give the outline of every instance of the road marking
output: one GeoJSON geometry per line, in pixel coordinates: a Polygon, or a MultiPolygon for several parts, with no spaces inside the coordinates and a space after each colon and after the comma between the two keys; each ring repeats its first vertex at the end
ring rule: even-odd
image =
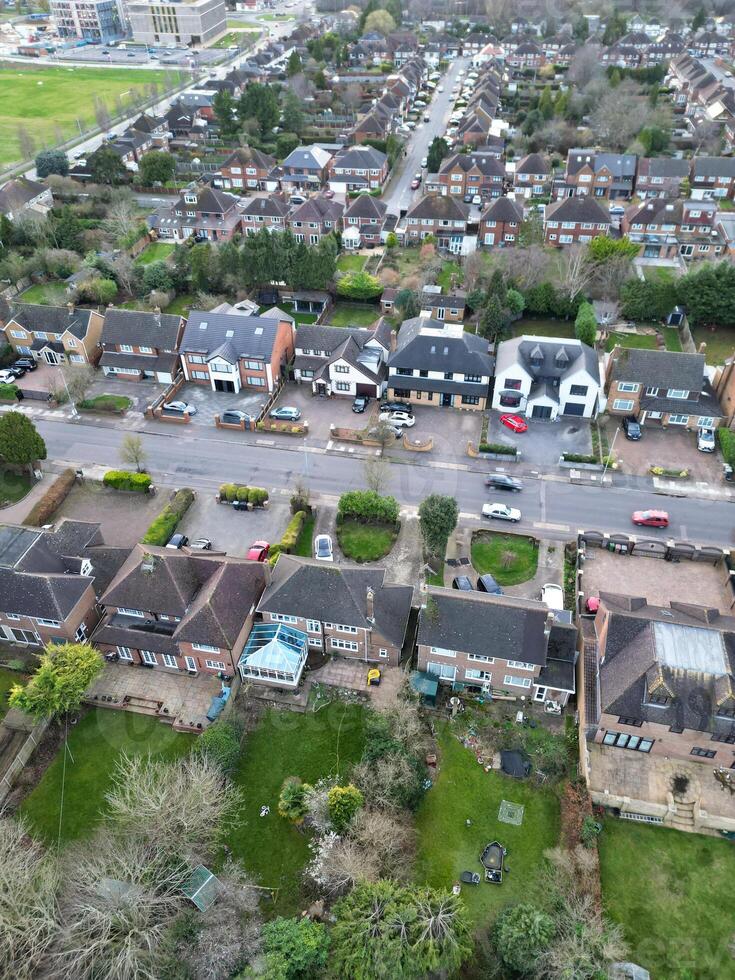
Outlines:
{"type": "Polygon", "coordinates": [[[256,441],[256,445],[267,446],[275,446],[275,440],[271,440],[257,439],[256,441]]]}
{"type": "Polygon", "coordinates": [[[547,530],[569,531],[570,529],[569,525],[544,522],[533,522],[532,526],[535,528],[547,530]]]}

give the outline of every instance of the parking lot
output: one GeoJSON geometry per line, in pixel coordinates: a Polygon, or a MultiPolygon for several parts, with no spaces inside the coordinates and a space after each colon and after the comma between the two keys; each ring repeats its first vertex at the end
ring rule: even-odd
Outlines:
{"type": "Polygon", "coordinates": [[[488,442],[517,447],[522,453],[522,461],[527,464],[546,466],[556,465],[562,453],[589,454],[593,451],[589,420],[570,418],[560,418],[555,421],[544,422],[527,419],[528,429],[525,433],[516,434],[506,427],[499,421],[501,413],[492,412],[487,437],[488,442]]]}
{"type": "MultiPolygon", "coordinates": [[[[648,475],[651,466],[659,466],[669,469],[687,468],[692,480],[716,485],[722,482],[722,460],[718,451],[708,453],[697,451],[697,433],[670,428],[666,430],[650,425],[644,425],[642,439],[636,441],[628,440],[621,428],[615,442],[614,453],[621,465],[623,472],[641,476],[648,475]]],[[[609,439],[611,443],[615,428],[608,427],[609,439]]]]}
{"type": "Polygon", "coordinates": [[[257,540],[264,540],[271,544],[279,541],[290,518],[289,497],[284,495],[271,497],[268,508],[249,511],[236,511],[231,506],[217,502],[215,492],[198,492],[197,498],[180,523],[178,530],[188,536],[190,540],[200,537],[210,538],[214,551],[223,551],[235,557],[245,557],[250,546],[257,540]]]}

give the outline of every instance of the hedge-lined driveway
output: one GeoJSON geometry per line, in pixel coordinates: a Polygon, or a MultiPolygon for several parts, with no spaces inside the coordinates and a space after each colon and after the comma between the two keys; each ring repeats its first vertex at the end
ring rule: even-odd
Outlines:
{"type": "Polygon", "coordinates": [[[197,498],[177,528],[192,540],[198,537],[210,538],[214,551],[223,551],[235,557],[245,557],[252,543],[257,540],[265,540],[272,544],[278,542],[290,518],[289,496],[271,493],[268,509],[259,508],[249,511],[237,511],[227,504],[218,503],[214,492],[198,492],[197,498]]]}

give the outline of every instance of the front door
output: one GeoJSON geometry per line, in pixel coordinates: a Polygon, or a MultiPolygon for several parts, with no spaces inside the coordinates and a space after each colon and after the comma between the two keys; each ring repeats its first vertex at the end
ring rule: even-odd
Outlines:
{"type": "Polygon", "coordinates": [[[441,407],[452,407],[453,401],[453,396],[449,393],[443,393],[441,400],[441,407]]]}
{"type": "Polygon", "coordinates": [[[51,350],[45,350],[44,353],[44,358],[48,364],[52,365],[56,365],[60,363],[60,357],[55,351],[51,350]]]}
{"type": "Polygon", "coordinates": [[[235,386],[234,382],[222,379],[214,379],[214,387],[216,391],[227,392],[235,392],[235,386]]]}

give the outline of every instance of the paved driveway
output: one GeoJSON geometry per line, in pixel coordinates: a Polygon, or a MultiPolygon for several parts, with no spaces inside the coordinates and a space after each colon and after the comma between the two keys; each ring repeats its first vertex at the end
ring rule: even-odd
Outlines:
{"type": "Polygon", "coordinates": [[[276,406],[290,406],[300,409],[303,421],[309,421],[309,441],[315,440],[317,444],[324,445],[330,438],[330,424],[340,427],[360,429],[366,427],[377,412],[377,401],[372,399],[364,413],[352,413],[353,397],[322,397],[312,395],[310,384],[288,383],[282,390],[276,406]]]}
{"type": "Polygon", "coordinates": [[[616,427],[620,429],[615,442],[614,454],[622,464],[622,472],[643,476],[648,475],[650,466],[661,466],[668,469],[687,468],[693,480],[718,485],[722,483],[722,461],[719,451],[712,453],[699,452],[696,447],[697,438],[695,433],[670,428],[666,430],[650,425],[643,427],[643,437],[638,441],[627,440],[621,427],[608,426],[608,437],[611,442],[616,427]]]}
{"type": "Polygon", "coordinates": [[[197,414],[192,417],[192,424],[207,426],[214,426],[214,416],[228,409],[243,411],[251,415],[258,416],[268,397],[267,393],[255,392],[251,389],[242,389],[239,393],[223,392],[214,391],[208,386],[190,383],[184,385],[176,396],[176,400],[183,400],[196,406],[197,414]]]}
{"type": "Polygon", "coordinates": [[[525,433],[516,434],[499,422],[500,414],[492,411],[487,439],[488,443],[499,443],[516,447],[522,451],[522,462],[545,467],[558,464],[559,457],[564,451],[579,454],[591,454],[592,444],[589,420],[564,417],[552,422],[544,422],[527,419],[529,428],[525,433]]]}
{"type": "Polygon", "coordinates": [[[197,537],[208,537],[212,542],[213,550],[222,551],[236,557],[244,557],[252,543],[257,540],[265,540],[272,544],[279,541],[290,518],[289,497],[282,495],[272,495],[269,509],[258,509],[251,511],[237,511],[225,504],[220,504],[216,501],[214,492],[202,492],[198,494],[196,499],[178,527],[178,531],[185,533],[192,540],[197,537]]]}
{"type": "Polygon", "coordinates": [[[111,376],[106,377],[100,373],[91,386],[86,397],[91,398],[104,394],[112,394],[126,396],[132,400],[131,411],[144,412],[146,407],[158,397],[167,386],[152,380],[146,380],[138,382],[121,380],[111,376]]]}
{"type": "MultiPolygon", "coordinates": [[[[419,439],[431,435],[435,446],[427,458],[434,460],[442,459],[468,461],[467,451],[468,443],[472,442],[477,445],[481,433],[483,413],[476,411],[463,411],[452,408],[433,407],[414,404],[415,425],[408,431],[410,436],[419,439]]],[[[416,455],[406,450],[406,454],[412,458],[416,455]]],[[[399,448],[401,443],[395,443],[399,448]]]]}

